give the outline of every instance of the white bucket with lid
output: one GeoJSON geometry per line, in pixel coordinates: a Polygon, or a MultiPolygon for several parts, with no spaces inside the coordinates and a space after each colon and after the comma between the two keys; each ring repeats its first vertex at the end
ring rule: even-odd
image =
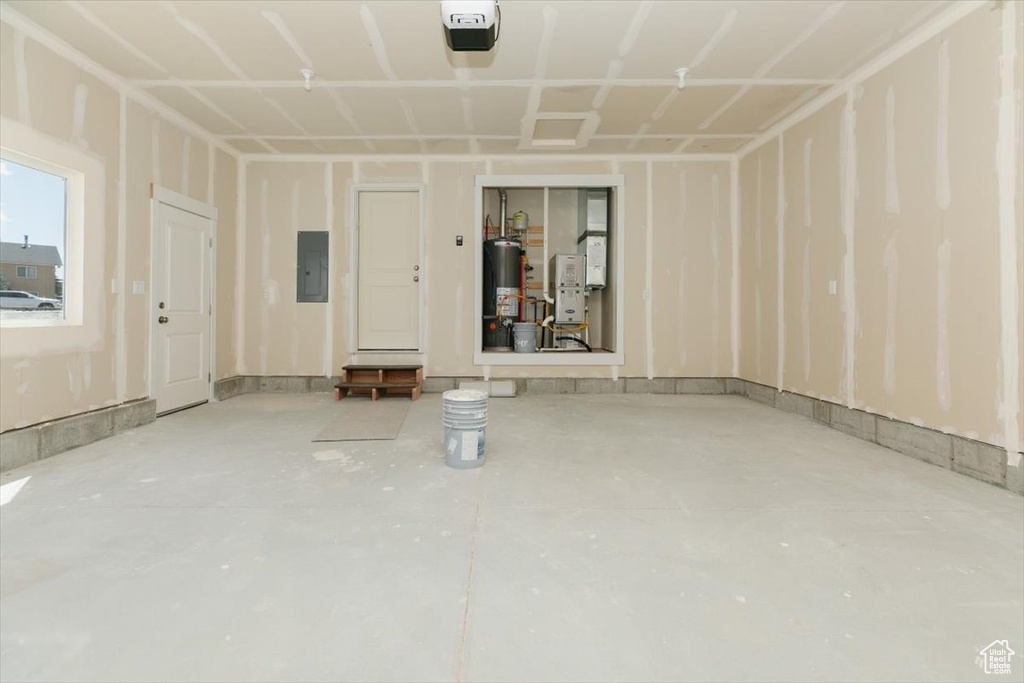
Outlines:
{"type": "Polygon", "coordinates": [[[483,392],[466,389],[457,389],[444,392],[442,396],[443,400],[442,420],[444,427],[443,441],[446,464],[454,468],[463,469],[479,467],[484,463],[485,435],[487,416],[487,395],[483,392]]]}

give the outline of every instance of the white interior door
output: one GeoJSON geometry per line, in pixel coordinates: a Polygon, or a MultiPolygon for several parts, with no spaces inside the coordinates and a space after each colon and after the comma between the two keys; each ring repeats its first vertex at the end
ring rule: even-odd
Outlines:
{"type": "Polygon", "coordinates": [[[158,414],[207,401],[210,393],[211,277],[210,261],[212,230],[211,220],[157,201],[153,239],[152,292],[152,391],[158,414]]]}
{"type": "Polygon", "coordinates": [[[360,350],[414,350],[418,348],[420,305],[420,226],[419,193],[415,191],[359,191],[358,197],[358,345],[360,350]]]}

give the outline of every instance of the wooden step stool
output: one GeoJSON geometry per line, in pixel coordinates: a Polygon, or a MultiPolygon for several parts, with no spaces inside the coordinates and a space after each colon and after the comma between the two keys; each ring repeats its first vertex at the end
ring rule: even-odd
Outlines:
{"type": "Polygon", "coordinates": [[[419,399],[423,377],[422,365],[348,365],[343,368],[343,380],[335,386],[335,399],[340,400],[350,393],[354,395],[371,395],[371,400],[376,401],[380,396],[392,394],[409,395],[413,401],[419,399]]]}

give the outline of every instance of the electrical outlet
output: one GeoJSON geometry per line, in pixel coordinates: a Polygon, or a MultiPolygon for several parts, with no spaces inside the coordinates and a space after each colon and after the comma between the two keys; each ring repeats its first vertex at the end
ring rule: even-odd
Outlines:
{"type": "Polygon", "coordinates": [[[646,289],[644,289],[642,293],[642,299],[646,301],[650,299],[650,290],[646,289]]]}
{"type": "Polygon", "coordinates": [[[830,280],[828,284],[828,291],[830,295],[836,295],[837,291],[837,284],[836,280],[830,280]]]}
{"type": "Polygon", "coordinates": [[[145,293],[145,281],[133,281],[132,286],[132,293],[137,295],[145,293]]]}

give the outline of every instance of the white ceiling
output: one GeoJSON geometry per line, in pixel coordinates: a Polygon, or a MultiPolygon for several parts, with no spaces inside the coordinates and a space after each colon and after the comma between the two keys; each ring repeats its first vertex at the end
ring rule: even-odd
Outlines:
{"type": "Polygon", "coordinates": [[[601,1],[503,0],[501,35],[493,52],[453,54],[447,50],[436,0],[338,1],[235,1],[9,0],[4,3],[54,33],[97,62],[138,85],[242,152],[321,153],[508,153],[524,150],[593,153],[730,152],[864,63],[948,5],[948,0],[601,1]],[[536,138],[578,136],[574,148],[534,142],[536,138]],[[674,71],[682,66],[690,69],[686,90],[676,89],[674,71]],[[312,92],[304,92],[301,68],[315,70],[312,92]]]}

